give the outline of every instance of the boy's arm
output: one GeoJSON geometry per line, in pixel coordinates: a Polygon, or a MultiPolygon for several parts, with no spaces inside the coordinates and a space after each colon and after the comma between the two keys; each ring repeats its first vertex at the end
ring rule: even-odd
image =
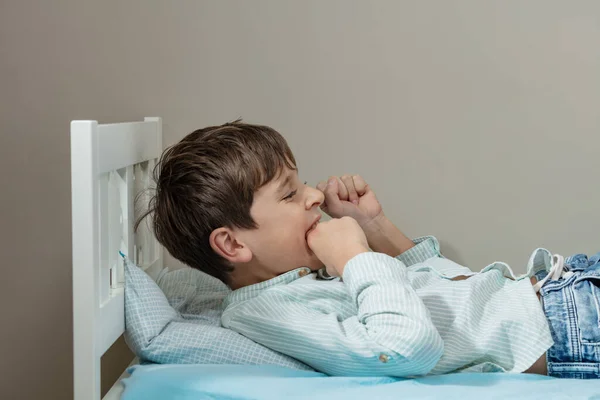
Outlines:
{"type": "Polygon", "coordinates": [[[382,213],[381,215],[366,223],[362,227],[368,240],[369,246],[373,251],[386,254],[392,257],[395,257],[407,251],[415,246],[414,242],[407,237],[388,219],[382,213]]]}
{"type": "Polygon", "coordinates": [[[315,306],[311,306],[312,301],[295,293],[292,298],[284,289],[273,288],[250,300],[226,309],[222,319],[223,325],[234,330],[267,347],[295,358],[322,372],[332,375],[363,376],[367,375],[407,377],[427,374],[434,368],[443,353],[443,342],[430,318],[429,312],[408,281],[406,267],[398,260],[380,253],[362,253],[349,260],[343,271],[344,284],[357,310],[356,314],[343,319],[340,312],[325,313],[318,308],[319,299],[313,299],[315,306]]]}
{"type": "Polygon", "coordinates": [[[395,257],[414,247],[414,243],[409,239],[390,221],[386,217],[383,212],[382,207],[373,191],[360,175],[345,175],[340,178],[332,177],[326,182],[320,182],[316,188],[324,193],[324,201],[320,206],[326,213],[335,218],[347,216],[351,217],[357,221],[367,236],[369,247],[375,251],[395,257]]]}

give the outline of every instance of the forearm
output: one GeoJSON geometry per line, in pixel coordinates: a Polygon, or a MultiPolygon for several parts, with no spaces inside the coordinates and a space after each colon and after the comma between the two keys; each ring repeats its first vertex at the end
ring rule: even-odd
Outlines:
{"type": "Polygon", "coordinates": [[[386,254],[392,257],[395,257],[415,246],[414,245],[413,241],[407,237],[390,221],[383,215],[382,216],[374,219],[362,227],[368,241],[369,246],[373,251],[386,254]]]}

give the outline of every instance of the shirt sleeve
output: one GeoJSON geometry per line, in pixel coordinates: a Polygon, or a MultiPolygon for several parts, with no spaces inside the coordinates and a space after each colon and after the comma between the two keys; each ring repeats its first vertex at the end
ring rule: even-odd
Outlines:
{"type": "Polygon", "coordinates": [[[415,246],[395,257],[409,267],[417,263],[421,263],[431,258],[438,258],[442,257],[438,240],[433,236],[425,236],[413,240],[415,246]]]}
{"type": "Polygon", "coordinates": [[[330,300],[324,291],[321,298],[308,300],[293,297],[284,287],[274,287],[247,301],[227,308],[222,317],[223,325],[259,343],[304,362],[319,371],[332,375],[360,376],[377,375],[404,377],[424,375],[431,371],[443,354],[443,342],[431,320],[429,312],[408,281],[405,266],[396,259],[380,253],[363,253],[350,260],[344,269],[344,283],[354,303],[341,305],[350,308],[338,313],[327,312],[319,306],[330,300]],[[351,314],[348,318],[340,317],[351,314]]]}

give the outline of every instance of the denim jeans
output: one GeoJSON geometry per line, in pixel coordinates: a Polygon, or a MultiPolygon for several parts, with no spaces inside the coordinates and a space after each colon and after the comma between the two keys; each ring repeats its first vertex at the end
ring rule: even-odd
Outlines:
{"type": "MultiPolygon", "coordinates": [[[[540,290],[543,306],[555,344],[547,352],[548,375],[555,377],[564,378],[600,379],[600,252],[591,258],[581,254],[571,256],[565,260],[565,266],[574,274],[566,279],[553,280],[549,279],[540,290]]],[[[537,277],[541,280],[546,272],[542,271],[537,277]]]]}

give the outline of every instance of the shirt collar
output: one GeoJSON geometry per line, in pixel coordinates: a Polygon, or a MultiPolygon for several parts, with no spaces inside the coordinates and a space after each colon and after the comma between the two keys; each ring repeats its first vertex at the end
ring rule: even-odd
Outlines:
{"type": "Polygon", "coordinates": [[[237,289],[228,294],[223,303],[223,307],[226,308],[233,304],[246,301],[260,295],[265,290],[272,287],[280,285],[285,285],[305,276],[313,271],[306,267],[302,267],[287,272],[269,280],[237,289]]]}

